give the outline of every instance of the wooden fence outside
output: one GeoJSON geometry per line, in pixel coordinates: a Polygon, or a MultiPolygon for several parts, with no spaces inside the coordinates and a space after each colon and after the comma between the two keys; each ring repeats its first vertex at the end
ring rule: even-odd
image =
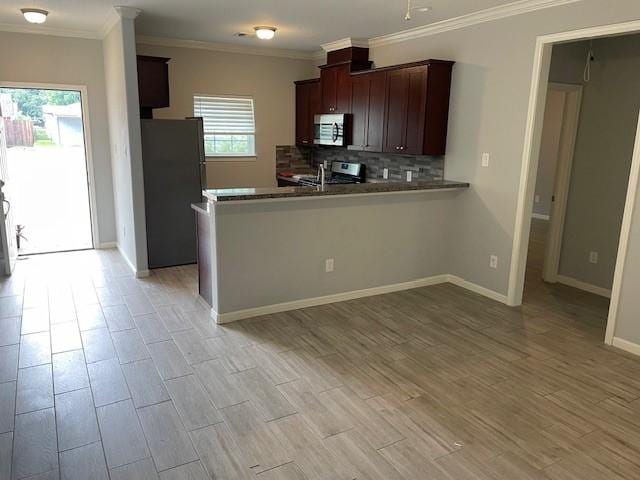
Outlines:
{"type": "Polygon", "coordinates": [[[10,147],[18,146],[33,147],[34,143],[34,135],[33,122],[30,120],[22,120],[16,119],[14,120],[5,118],[1,120],[4,122],[7,146],[10,147]]]}

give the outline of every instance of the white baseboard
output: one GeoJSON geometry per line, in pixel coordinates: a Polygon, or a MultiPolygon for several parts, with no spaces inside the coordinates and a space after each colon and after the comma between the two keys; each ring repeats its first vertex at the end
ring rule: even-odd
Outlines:
{"type": "Polygon", "coordinates": [[[549,221],[550,220],[550,216],[548,215],[533,213],[532,214],[532,218],[549,221]]]}
{"type": "Polygon", "coordinates": [[[241,310],[225,313],[219,313],[212,309],[211,316],[217,323],[221,324],[254,317],[332,303],[372,296],[415,288],[445,283],[448,281],[448,275],[439,275],[411,281],[388,285],[340,293],[286,302],[241,310]]]}
{"type": "Polygon", "coordinates": [[[141,270],[139,271],[135,271],[135,277],[138,278],[145,278],[150,276],[150,270],[141,270]]]}
{"type": "Polygon", "coordinates": [[[97,245],[96,248],[97,249],[107,249],[118,248],[118,246],[117,242],[113,241],[114,242],[103,242],[97,245]]]}
{"type": "Polygon", "coordinates": [[[507,296],[494,291],[476,284],[468,281],[460,277],[453,275],[448,275],[448,282],[484,296],[501,303],[507,304],[507,296]]]}
{"type": "Polygon", "coordinates": [[[135,267],[127,256],[122,250],[119,244],[116,242],[116,246],[120,254],[127,264],[133,273],[136,278],[144,278],[150,276],[150,271],[147,269],[143,270],[139,270],[135,267]]]}
{"type": "Polygon", "coordinates": [[[608,298],[611,298],[611,290],[583,282],[574,278],[562,275],[558,275],[556,279],[558,283],[559,283],[582,290],[601,296],[608,298]]]}
{"type": "Polygon", "coordinates": [[[612,343],[613,346],[620,349],[635,355],[640,355],[640,345],[623,339],[618,337],[614,337],[612,343]]]}
{"type": "Polygon", "coordinates": [[[286,302],[247,309],[224,313],[219,313],[211,308],[211,316],[218,324],[222,324],[253,317],[338,302],[400,291],[445,283],[451,283],[504,304],[507,304],[507,296],[467,281],[454,275],[443,274],[400,283],[340,293],[286,302]]]}

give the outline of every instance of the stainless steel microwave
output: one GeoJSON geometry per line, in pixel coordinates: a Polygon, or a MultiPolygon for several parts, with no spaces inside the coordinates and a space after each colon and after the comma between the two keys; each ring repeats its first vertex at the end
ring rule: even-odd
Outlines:
{"type": "Polygon", "coordinates": [[[318,145],[347,146],[347,114],[320,114],[314,116],[314,144],[318,145]]]}

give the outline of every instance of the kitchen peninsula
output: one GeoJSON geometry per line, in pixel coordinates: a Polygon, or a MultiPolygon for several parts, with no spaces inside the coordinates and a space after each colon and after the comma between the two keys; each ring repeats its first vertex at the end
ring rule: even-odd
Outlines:
{"type": "Polygon", "coordinates": [[[199,285],[201,297],[211,306],[212,318],[221,323],[272,313],[415,287],[432,283],[447,272],[447,239],[442,226],[454,216],[452,197],[463,194],[469,186],[466,182],[432,181],[369,183],[310,187],[227,189],[205,190],[206,203],[192,205],[197,217],[199,285]]]}

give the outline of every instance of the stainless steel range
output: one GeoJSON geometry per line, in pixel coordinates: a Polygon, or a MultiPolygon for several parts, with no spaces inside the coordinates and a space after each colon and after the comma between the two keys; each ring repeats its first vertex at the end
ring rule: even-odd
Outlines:
{"type": "MultiPolygon", "coordinates": [[[[324,182],[325,185],[330,184],[334,185],[339,184],[345,184],[364,183],[366,178],[365,175],[365,164],[334,161],[333,160],[329,174],[325,177],[324,182]]],[[[300,185],[313,186],[322,185],[321,172],[320,168],[318,176],[300,176],[299,181],[300,185]]]]}

